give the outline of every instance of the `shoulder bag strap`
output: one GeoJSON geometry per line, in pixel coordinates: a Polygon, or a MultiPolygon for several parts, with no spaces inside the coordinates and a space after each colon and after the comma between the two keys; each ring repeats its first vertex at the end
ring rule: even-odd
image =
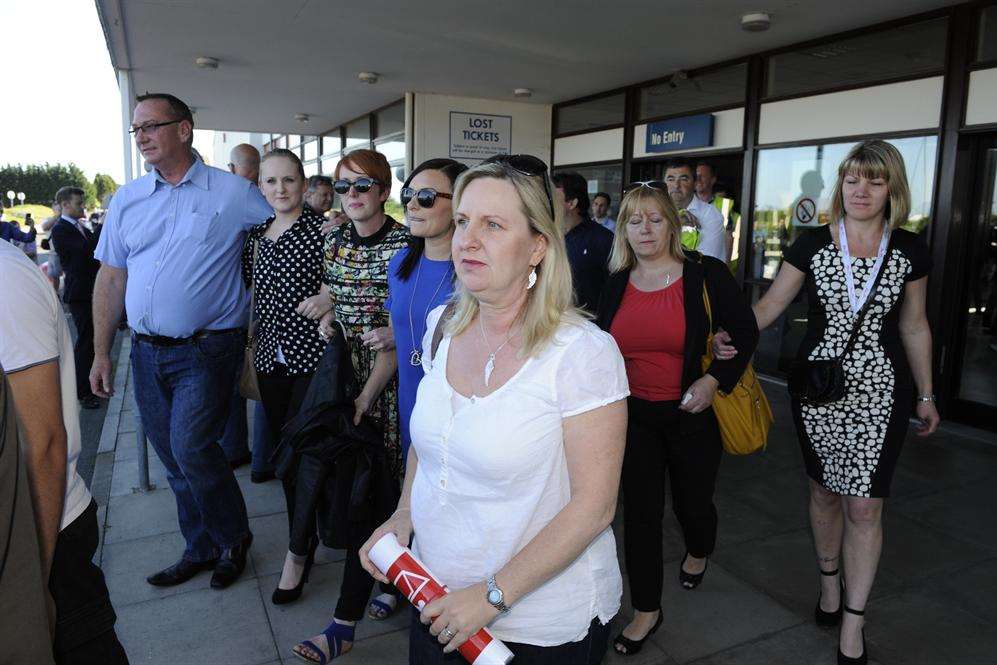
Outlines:
{"type": "Polygon", "coordinates": [[[258,286],[257,280],[255,275],[256,271],[259,249],[259,238],[251,238],[253,245],[251,275],[252,282],[251,287],[251,297],[249,315],[249,321],[247,327],[248,334],[246,340],[247,348],[251,345],[254,339],[257,326],[257,322],[254,320],[255,300],[255,296],[258,286]]]}
{"type": "Polygon", "coordinates": [[[858,337],[862,323],[876,295],[880,281],[887,267],[887,261],[892,245],[892,236],[886,250],[887,254],[876,276],[868,297],[858,314],[853,325],[849,338],[842,352],[836,360],[837,364],[841,364],[846,356],[850,353],[858,337]]]}
{"type": "Polygon", "coordinates": [[[440,343],[444,334],[444,328],[446,323],[452,316],[455,310],[455,303],[449,303],[441,314],[437,322],[432,339],[430,361],[434,359],[440,343]]]}

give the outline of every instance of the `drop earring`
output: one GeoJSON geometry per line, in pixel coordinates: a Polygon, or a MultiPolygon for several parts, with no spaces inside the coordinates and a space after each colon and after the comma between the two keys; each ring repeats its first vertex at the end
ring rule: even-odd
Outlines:
{"type": "Polygon", "coordinates": [[[533,288],[536,283],[537,279],[536,268],[532,267],[531,271],[528,277],[528,281],[527,288],[528,290],[533,288]]]}

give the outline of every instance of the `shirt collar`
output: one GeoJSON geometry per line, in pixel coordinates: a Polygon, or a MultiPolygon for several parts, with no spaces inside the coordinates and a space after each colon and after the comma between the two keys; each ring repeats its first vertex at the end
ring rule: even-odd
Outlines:
{"type": "MultiPolygon", "coordinates": [[[[204,164],[202,160],[195,158],[193,163],[176,187],[180,186],[187,182],[205,191],[209,189],[209,174],[208,169],[204,164]]],[[[172,186],[159,174],[158,170],[154,169],[142,178],[143,189],[146,196],[151,196],[156,190],[160,183],[166,186],[172,186]]]]}
{"type": "Polygon", "coordinates": [[[71,217],[64,214],[63,213],[60,217],[60,218],[75,226],[78,226],[79,222],[79,220],[74,219],[71,217]]]}

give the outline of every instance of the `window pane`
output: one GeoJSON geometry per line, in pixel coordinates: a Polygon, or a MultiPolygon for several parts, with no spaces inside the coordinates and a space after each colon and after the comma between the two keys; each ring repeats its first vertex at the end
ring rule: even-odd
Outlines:
{"type": "Polygon", "coordinates": [[[364,148],[369,147],[370,135],[370,124],[368,115],[346,124],[346,147],[351,148],[364,148]]]}
{"type": "Polygon", "coordinates": [[[318,174],[319,165],[317,161],[313,162],[310,162],[303,165],[306,178],[318,174]]]}
{"type": "Polygon", "coordinates": [[[766,97],[790,95],[847,85],[867,84],[899,77],[940,72],[944,67],[947,27],[947,18],[941,18],[829,43],[824,43],[798,51],[772,56],[767,62],[766,97]]]}
{"type": "MultiPolygon", "coordinates": [[[[812,228],[829,221],[830,198],[836,178],[838,166],[855,143],[841,143],[760,151],[757,170],[751,264],[747,273],[749,277],[759,279],[774,279],[781,264],[783,251],[795,240],[801,229],[812,228]]],[[[928,225],[932,202],[937,143],[937,136],[889,139],[900,152],[905,162],[911,194],[911,212],[906,229],[919,233],[928,225]]]]}
{"type": "Polygon", "coordinates": [[[318,156],[319,149],[318,148],[318,140],[312,140],[304,145],[303,158],[304,160],[308,161],[316,159],[318,156]]]}
{"type": "Polygon", "coordinates": [[[342,147],[342,141],[338,127],[335,131],[323,136],[322,141],[322,152],[323,156],[327,155],[338,154],[342,147]]]}
{"type": "Polygon", "coordinates": [[[404,100],[376,113],[376,124],[377,138],[384,137],[396,133],[403,133],[405,129],[405,111],[404,100]]]}
{"type": "Polygon", "coordinates": [[[744,63],[686,78],[674,77],[669,81],[641,89],[639,93],[639,114],[641,119],[680,114],[696,110],[743,103],[745,98],[747,70],[747,65],[744,63]]]}
{"type": "Polygon", "coordinates": [[[991,5],[981,11],[979,37],[976,61],[990,61],[997,60],[997,5],[991,5]]]}
{"type": "MultiPolygon", "coordinates": [[[[806,289],[802,288],[780,317],[764,330],[760,331],[759,342],[753,357],[753,364],[756,369],[773,374],[788,373],[806,332],[808,305],[806,289]]],[[[756,285],[751,288],[752,302],[757,302],[768,289],[768,285],[756,285]]]]}
{"type": "Polygon", "coordinates": [[[392,184],[388,200],[385,203],[385,212],[393,218],[396,222],[404,223],[404,210],[400,201],[400,193],[405,177],[405,171],[404,162],[396,162],[391,164],[392,184]]]}
{"type": "Polygon", "coordinates": [[[618,211],[623,183],[622,184],[623,171],[621,163],[588,167],[567,167],[554,169],[554,173],[577,172],[585,178],[588,184],[588,190],[590,202],[596,193],[601,192],[609,194],[611,201],[609,216],[615,219],[618,211]]]}
{"type": "Polygon", "coordinates": [[[278,139],[277,143],[277,147],[286,149],[288,144],[287,141],[287,136],[285,135],[281,135],[278,139]]]}
{"type": "Polygon", "coordinates": [[[332,176],[334,174],[335,168],[340,159],[338,155],[330,157],[326,157],[321,160],[321,174],[332,176]]]}
{"type": "Polygon", "coordinates": [[[616,95],[601,98],[568,106],[559,107],[556,112],[555,125],[555,133],[560,134],[624,123],[625,94],[621,93],[616,95]]]}
{"type": "Polygon", "coordinates": [[[406,154],[406,147],[403,134],[392,138],[385,139],[375,143],[375,150],[385,155],[386,159],[390,162],[398,161],[399,160],[404,161],[406,154]]]}

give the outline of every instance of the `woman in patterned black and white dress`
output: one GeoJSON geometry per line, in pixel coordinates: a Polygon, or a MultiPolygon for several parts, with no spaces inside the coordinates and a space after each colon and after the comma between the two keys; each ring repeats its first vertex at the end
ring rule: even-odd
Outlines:
{"type": "MultiPolygon", "coordinates": [[[[916,388],[920,436],[932,433],[940,420],[932,396],[931,334],[925,313],[927,275],[931,266],[928,251],[920,237],[898,227],[907,221],[910,196],[902,157],[892,145],[875,139],[853,147],[840,166],[831,204],[831,220],[842,220],[802,234],[785,253],[785,262],[767,294],[754,307],[760,330],[773,323],[805,285],[809,304],[807,331],[796,358],[800,360],[836,359],[843,352],[864,299],[872,299],[853,348],[843,360],[847,392],[842,400],[821,406],[793,401],[793,413],[810,483],[810,514],[821,577],[821,588],[814,617],[819,625],[840,626],[838,663],[866,663],[863,629],[865,605],[874,580],[882,545],[881,511],[907,430],[916,388]],[[844,584],[838,574],[838,557],[843,557],[844,584]],[[883,271],[878,286],[871,288],[877,269],[883,271]]],[[[723,345],[720,357],[729,357],[731,348],[723,345]]]]}

